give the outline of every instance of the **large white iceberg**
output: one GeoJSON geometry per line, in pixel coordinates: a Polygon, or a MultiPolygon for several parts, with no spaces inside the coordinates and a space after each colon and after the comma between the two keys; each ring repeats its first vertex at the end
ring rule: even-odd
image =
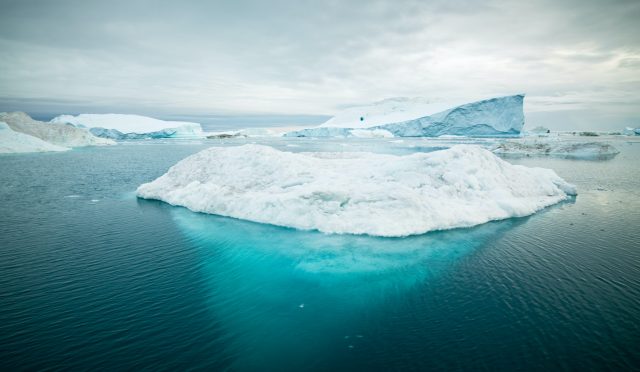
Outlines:
{"type": "Polygon", "coordinates": [[[355,131],[364,129],[373,130],[383,130],[399,137],[435,137],[444,135],[483,136],[514,136],[519,134],[524,124],[524,117],[523,106],[524,94],[495,98],[454,106],[440,103],[434,104],[429,103],[423,99],[389,99],[366,106],[349,108],[338,114],[320,126],[287,133],[287,137],[328,137],[341,136],[348,137],[357,135],[355,131]]]}
{"type": "Polygon", "coordinates": [[[54,145],[44,141],[36,137],[14,131],[4,122],[0,122],[0,153],[18,153],[39,152],[62,151],[70,150],[70,148],[54,145]]]}
{"type": "Polygon", "coordinates": [[[529,215],[545,207],[566,199],[576,193],[575,187],[561,179],[553,170],[512,165],[479,146],[461,145],[441,151],[400,156],[360,152],[350,153],[291,153],[260,145],[245,145],[236,147],[212,147],[182,160],[157,179],[138,188],[137,195],[142,198],[160,200],[197,211],[306,230],[317,230],[328,233],[347,233],[394,237],[425,233],[429,231],[472,226],[494,220],[529,215]]]}
{"type": "Polygon", "coordinates": [[[112,114],[81,114],[76,116],[70,115],[61,115],[51,120],[51,123],[67,123],[76,126],[90,128],[91,132],[100,137],[115,139],[171,138],[200,138],[204,137],[201,125],[197,123],[177,121],[166,121],[138,115],[112,114]]]}
{"type": "Polygon", "coordinates": [[[51,124],[35,120],[23,112],[2,113],[0,114],[0,121],[5,122],[13,131],[36,137],[51,144],[64,147],[78,147],[91,146],[112,145],[116,143],[111,140],[97,137],[85,129],[77,128],[71,125],[61,124],[51,124]]]}

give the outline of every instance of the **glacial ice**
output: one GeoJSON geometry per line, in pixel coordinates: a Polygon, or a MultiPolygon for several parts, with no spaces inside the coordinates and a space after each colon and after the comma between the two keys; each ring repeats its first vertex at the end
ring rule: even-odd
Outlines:
{"type": "Polygon", "coordinates": [[[426,101],[414,99],[391,99],[375,103],[369,106],[350,108],[332,118],[320,126],[286,133],[286,137],[328,137],[341,136],[348,137],[353,136],[353,129],[384,130],[398,137],[435,137],[445,135],[457,135],[483,137],[492,136],[514,136],[519,134],[524,124],[524,117],[523,106],[524,94],[489,99],[461,105],[441,111],[432,111],[436,109],[443,109],[442,104],[427,104],[426,101]]]}
{"type": "Polygon", "coordinates": [[[627,135],[640,135],[640,128],[626,127],[625,128],[622,132],[622,134],[627,135]]]}
{"type": "Polygon", "coordinates": [[[458,145],[446,150],[401,156],[361,152],[341,153],[297,153],[283,152],[267,146],[249,144],[236,147],[211,147],[180,161],[159,178],[138,188],[136,193],[140,198],[160,200],[196,211],[305,230],[317,230],[327,233],[343,233],[395,237],[426,233],[430,231],[472,226],[495,220],[528,215],[576,194],[576,189],[549,169],[533,168],[510,164],[478,146],[458,145]]]}
{"type": "Polygon", "coordinates": [[[111,140],[97,137],[91,134],[88,130],[81,128],[77,128],[71,125],[61,124],[52,124],[34,120],[30,116],[23,112],[12,112],[10,113],[0,113],[0,120],[6,123],[13,131],[23,133],[40,139],[51,144],[63,147],[78,147],[91,146],[112,145],[116,143],[111,140]]]}
{"type": "Polygon", "coordinates": [[[587,142],[567,141],[555,138],[549,139],[535,139],[509,140],[496,145],[491,150],[493,153],[503,155],[528,156],[553,156],[580,159],[605,159],[615,157],[620,151],[608,143],[600,142],[587,142]]]}
{"type": "Polygon", "coordinates": [[[70,150],[70,148],[54,145],[44,141],[36,137],[22,133],[14,131],[4,122],[0,122],[0,153],[18,153],[39,152],[62,151],[70,150]]]}
{"type": "Polygon", "coordinates": [[[51,120],[51,123],[67,123],[79,127],[83,127],[90,128],[91,132],[100,137],[115,139],[119,140],[124,139],[169,138],[200,138],[204,137],[201,125],[197,123],[176,121],[166,121],[148,117],[136,115],[114,114],[81,114],[76,116],[68,115],[61,115],[51,120]]]}

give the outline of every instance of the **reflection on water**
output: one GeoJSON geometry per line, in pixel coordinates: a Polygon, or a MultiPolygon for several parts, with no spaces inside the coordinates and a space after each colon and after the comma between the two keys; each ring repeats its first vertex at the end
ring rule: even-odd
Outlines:
{"type": "Polygon", "coordinates": [[[224,327],[229,339],[230,355],[244,355],[235,362],[234,368],[253,369],[268,360],[274,363],[295,356],[287,362],[291,367],[318,354],[318,348],[354,348],[358,339],[366,337],[366,330],[360,321],[362,317],[390,306],[420,285],[436,276],[461,259],[527,219],[514,219],[490,223],[470,229],[459,229],[403,238],[386,238],[346,235],[329,235],[316,232],[306,232],[191,212],[183,208],[172,208],[171,213],[178,226],[202,252],[202,274],[211,291],[209,306],[224,327]]]}

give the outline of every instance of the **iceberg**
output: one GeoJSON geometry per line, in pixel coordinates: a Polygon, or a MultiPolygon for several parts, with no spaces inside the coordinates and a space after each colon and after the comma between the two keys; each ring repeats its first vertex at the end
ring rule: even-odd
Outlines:
{"type": "Polygon", "coordinates": [[[70,150],[70,148],[54,145],[44,141],[36,137],[14,131],[4,122],[0,122],[0,153],[17,153],[40,152],[65,151],[70,150]]]}
{"type": "Polygon", "coordinates": [[[77,128],[71,125],[61,124],[51,124],[35,120],[23,112],[12,112],[10,113],[0,113],[0,121],[5,122],[13,131],[36,137],[51,144],[63,147],[78,147],[91,146],[112,145],[116,143],[111,140],[97,137],[91,134],[88,130],[81,128],[77,128]]]}
{"type": "Polygon", "coordinates": [[[524,94],[489,99],[460,105],[441,111],[434,111],[443,109],[443,104],[429,104],[422,100],[414,99],[390,99],[375,103],[369,106],[350,108],[330,119],[319,127],[290,132],[284,135],[288,137],[325,137],[342,136],[347,137],[354,136],[353,131],[361,129],[376,130],[384,130],[398,137],[436,137],[446,135],[453,135],[483,137],[504,136],[515,136],[519,135],[524,124],[524,117],[523,106],[524,94]]]}
{"type": "Polygon", "coordinates": [[[138,115],[112,114],[81,114],[76,116],[70,115],[63,115],[56,117],[49,122],[54,123],[64,123],[71,124],[77,127],[85,127],[90,129],[96,136],[118,140],[127,139],[166,138],[203,138],[204,136],[202,128],[200,124],[191,122],[171,121],[166,121],[138,115]]]}
{"type": "Polygon", "coordinates": [[[360,152],[327,153],[323,152],[294,153],[280,151],[268,146],[248,144],[234,147],[213,147],[190,156],[174,165],[162,176],[137,188],[137,196],[146,199],[156,199],[195,211],[304,230],[317,230],[325,233],[360,234],[388,237],[399,237],[441,230],[478,225],[489,221],[529,215],[576,194],[576,189],[551,170],[512,165],[479,146],[458,145],[446,150],[401,156],[360,152]]]}
{"type": "Polygon", "coordinates": [[[491,150],[494,154],[520,156],[552,156],[587,160],[594,159],[609,159],[615,157],[620,151],[610,144],[601,142],[586,142],[564,141],[556,140],[535,140],[513,141],[506,141],[496,145],[491,150]]]}
{"type": "Polygon", "coordinates": [[[623,135],[640,135],[640,128],[625,127],[625,128],[622,132],[623,135]]]}

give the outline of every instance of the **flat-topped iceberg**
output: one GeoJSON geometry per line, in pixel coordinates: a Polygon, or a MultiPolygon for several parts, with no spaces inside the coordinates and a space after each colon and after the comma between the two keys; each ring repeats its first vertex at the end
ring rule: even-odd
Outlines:
{"type": "Polygon", "coordinates": [[[65,151],[70,150],[70,148],[54,145],[50,143],[33,136],[14,131],[4,122],[0,122],[0,153],[20,153],[65,151]]]}
{"type": "Polygon", "coordinates": [[[200,138],[204,137],[201,125],[197,123],[176,121],[166,121],[138,115],[112,114],[81,114],[76,116],[70,115],[61,115],[51,120],[51,123],[67,123],[76,126],[89,128],[92,133],[100,137],[115,139],[173,138],[200,138]]]}
{"type": "Polygon", "coordinates": [[[536,140],[525,139],[505,141],[494,146],[491,151],[497,154],[503,155],[524,156],[552,156],[569,158],[590,160],[607,159],[615,157],[620,151],[608,143],[600,142],[587,142],[565,141],[556,138],[545,140],[540,139],[536,140]]]}
{"type": "Polygon", "coordinates": [[[436,137],[446,135],[456,135],[481,137],[492,136],[515,136],[519,134],[524,124],[524,117],[523,106],[524,95],[513,95],[504,97],[494,98],[456,106],[452,108],[444,109],[443,104],[428,104],[425,100],[411,99],[391,99],[379,102],[369,106],[350,108],[332,118],[318,127],[286,133],[287,137],[310,137],[357,136],[357,131],[362,129],[375,130],[383,130],[399,137],[436,137]]]}
{"type": "Polygon", "coordinates": [[[430,231],[473,226],[490,221],[529,215],[543,208],[561,201],[576,193],[575,187],[561,179],[553,170],[512,165],[479,146],[459,145],[445,150],[401,156],[360,152],[344,153],[291,153],[260,145],[245,145],[236,147],[211,147],[179,162],[154,181],[141,185],[137,190],[137,197],[160,200],[195,211],[306,230],[317,230],[327,233],[343,233],[395,237],[426,233],[430,231]]]}
{"type": "Polygon", "coordinates": [[[9,113],[0,113],[0,121],[5,122],[13,131],[18,132],[38,138],[51,144],[63,147],[78,147],[91,146],[112,145],[116,143],[108,139],[99,138],[91,134],[88,130],[81,128],[77,128],[71,125],[61,124],[52,124],[34,120],[30,116],[23,112],[11,112],[9,113]]]}

